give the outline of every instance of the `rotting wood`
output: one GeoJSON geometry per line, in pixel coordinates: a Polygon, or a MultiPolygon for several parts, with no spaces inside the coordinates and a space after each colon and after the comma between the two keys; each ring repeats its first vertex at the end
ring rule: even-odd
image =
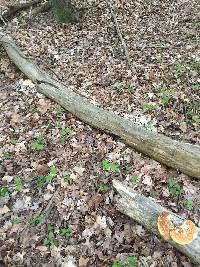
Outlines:
{"type": "MultiPolygon", "coordinates": [[[[164,211],[166,211],[166,209],[152,200],[140,194],[116,180],[113,180],[113,185],[116,190],[119,193],[120,197],[116,199],[116,205],[118,210],[124,214],[127,215],[140,224],[141,224],[151,232],[157,235],[161,235],[160,234],[157,227],[157,220],[159,215],[164,211]]],[[[197,238],[193,240],[193,242],[187,245],[180,245],[176,243],[172,240],[167,241],[169,243],[191,259],[194,262],[200,264],[200,228],[197,227],[198,233],[197,238]]],[[[182,224],[185,219],[171,212],[172,217],[172,221],[174,225],[182,224]]]]}
{"type": "Polygon", "coordinates": [[[30,79],[35,83],[38,91],[52,99],[58,103],[81,120],[92,126],[105,132],[121,138],[124,142],[138,151],[162,163],[186,174],[200,179],[200,146],[187,143],[180,141],[176,141],[163,135],[153,132],[135,124],[134,122],[127,120],[113,113],[97,107],[78,95],[61,83],[50,77],[47,73],[42,70],[24,55],[22,51],[16,45],[12,38],[0,32],[0,42],[6,50],[9,57],[18,68],[30,79]]]}

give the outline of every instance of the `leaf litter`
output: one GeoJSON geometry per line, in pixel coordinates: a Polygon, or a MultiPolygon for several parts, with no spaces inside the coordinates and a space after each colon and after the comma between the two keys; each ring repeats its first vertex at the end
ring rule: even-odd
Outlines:
{"type": "MultiPolygon", "coordinates": [[[[6,55],[2,53],[0,78],[2,82],[0,89],[1,102],[0,107],[0,144],[0,182],[1,190],[0,207],[1,238],[0,259],[8,266],[111,266],[116,261],[126,262],[128,258],[133,256],[137,258],[139,266],[194,266],[188,259],[158,237],[152,235],[142,227],[117,211],[114,204],[114,194],[111,182],[113,178],[123,181],[138,191],[153,198],[164,206],[186,217],[190,217],[200,227],[200,213],[199,182],[162,165],[132,150],[118,140],[88,126],[36,91],[33,83],[17,71],[6,55]],[[170,178],[178,183],[185,193],[175,197],[169,192],[178,188],[169,187],[170,178]],[[71,229],[68,237],[60,235],[60,228],[67,233],[71,229]],[[48,239],[52,246],[44,245],[44,240],[48,239]],[[38,225],[29,223],[34,220],[38,225]],[[43,215],[45,220],[39,220],[43,215]]],[[[176,139],[180,139],[196,144],[200,144],[200,116],[199,69],[200,64],[199,43],[199,6],[197,1],[151,2],[113,1],[113,7],[129,51],[131,62],[137,69],[137,80],[133,79],[129,69],[108,8],[105,1],[75,1],[78,6],[96,4],[97,8],[89,9],[77,25],[60,25],[54,22],[51,14],[41,14],[29,20],[27,12],[9,22],[3,31],[13,36],[28,56],[34,59],[39,66],[93,103],[133,121],[151,130],[159,132],[176,139]]]]}

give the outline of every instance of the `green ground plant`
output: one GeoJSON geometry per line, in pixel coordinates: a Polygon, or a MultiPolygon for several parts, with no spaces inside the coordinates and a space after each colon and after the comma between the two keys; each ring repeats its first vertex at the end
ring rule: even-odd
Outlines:
{"type": "Polygon", "coordinates": [[[109,190],[110,189],[108,185],[101,183],[99,186],[99,192],[103,193],[107,193],[109,190]]]}
{"type": "Polygon", "coordinates": [[[102,163],[103,170],[107,171],[118,172],[120,171],[120,165],[118,163],[114,163],[110,162],[107,160],[103,160],[102,163]]]}
{"type": "Polygon", "coordinates": [[[192,199],[190,199],[186,201],[186,208],[189,210],[187,211],[192,211],[194,207],[194,204],[192,199]]]}
{"type": "Polygon", "coordinates": [[[146,111],[151,111],[155,110],[156,107],[155,106],[153,103],[144,103],[143,106],[143,110],[146,111]]]}
{"type": "Polygon", "coordinates": [[[9,196],[10,192],[10,190],[8,188],[4,187],[0,187],[0,197],[4,197],[9,196]]]}
{"type": "Polygon", "coordinates": [[[64,237],[71,237],[73,234],[73,229],[70,227],[66,227],[68,228],[61,228],[60,231],[60,235],[64,237]]]}
{"type": "Polygon", "coordinates": [[[117,260],[113,262],[112,267],[131,267],[136,266],[134,267],[138,266],[138,261],[136,257],[135,256],[131,256],[126,259],[128,260],[121,261],[117,260]]]}
{"type": "Polygon", "coordinates": [[[14,181],[15,183],[15,188],[17,192],[22,192],[24,188],[24,183],[21,178],[17,177],[16,177],[14,181]]]}
{"type": "Polygon", "coordinates": [[[36,226],[42,224],[44,222],[45,222],[46,219],[45,216],[41,215],[40,216],[36,216],[32,218],[29,222],[31,225],[36,226]]]}
{"type": "Polygon", "coordinates": [[[72,130],[71,129],[67,127],[68,128],[63,127],[61,130],[61,137],[60,141],[63,146],[65,142],[65,141],[67,138],[72,132],[72,130]]]}
{"type": "Polygon", "coordinates": [[[172,197],[178,197],[184,194],[184,191],[181,185],[176,181],[172,178],[170,178],[169,181],[169,191],[172,197]]]}
{"type": "Polygon", "coordinates": [[[37,188],[41,188],[48,184],[52,182],[54,178],[58,175],[59,169],[53,166],[52,166],[49,171],[49,174],[45,176],[39,176],[36,181],[36,184],[37,188]]]}
{"type": "Polygon", "coordinates": [[[31,144],[31,148],[36,151],[41,151],[45,148],[46,144],[46,141],[43,134],[40,133],[31,144]]]}

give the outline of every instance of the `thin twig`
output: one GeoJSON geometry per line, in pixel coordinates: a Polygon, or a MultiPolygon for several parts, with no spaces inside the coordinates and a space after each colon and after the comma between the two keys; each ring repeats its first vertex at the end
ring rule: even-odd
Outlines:
{"type": "Polygon", "coordinates": [[[60,191],[60,186],[58,186],[58,187],[54,193],[52,197],[48,203],[45,209],[43,210],[42,211],[43,214],[45,214],[46,219],[49,215],[53,205],[55,199],[59,193],[60,191]]]}
{"type": "Polygon", "coordinates": [[[128,49],[121,32],[116,16],[112,7],[111,1],[107,0],[106,1],[110,9],[110,12],[113,18],[115,25],[118,36],[122,44],[124,51],[126,57],[127,63],[130,69],[133,73],[133,74],[137,74],[136,73],[135,67],[134,69],[131,63],[128,49]]]}

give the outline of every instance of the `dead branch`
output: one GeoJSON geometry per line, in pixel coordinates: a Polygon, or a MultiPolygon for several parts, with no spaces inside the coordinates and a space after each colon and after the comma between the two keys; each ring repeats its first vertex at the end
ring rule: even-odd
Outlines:
{"type": "MultiPolygon", "coordinates": [[[[158,216],[164,211],[166,211],[166,209],[158,204],[154,201],[140,194],[116,180],[113,180],[113,185],[114,187],[120,195],[120,198],[117,199],[116,205],[119,211],[130,217],[147,228],[151,232],[157,235],[160,235],[157,225],[158,216]]],[[[196,239],[193,240],[192,243],[185,245],[180,245],[172,240],[168,240],[169,243],[191,259],[194,263],[200,263],[200,228],[197,227],[198,234],[196,239]]],[[[172,218],[172,222],[176,225],[182,224],[185,219],[171,212],[172,218]]]]}
{"type": "Polygon", "coordinates": [[[34,9],[32,13],[33,15],[37,15],[39,13],[47,12],[51,9],[51,5],[50,1],[48,2],[47,2],[43,4],[42,4],[38,7],[34,9]]]}
{"type": "Polygon", "coordinates": [[[18,48],[12,38],[0,32],[0,44],[2,44],[10,58],[19,69],[30,79],[35,83],[38,91],[52,99],[58,103],[81,120],[94,127],[108,133],[119,137],[127,144],[146,155],[166,165],[181,171],[186,174],[200,179],[200,148],[198,145],[194,145],[180,141],[176,141],[170,138],[146,129],[111,112],[109,112],[97,107],[75,93],[61,83],[50,77],[47,73],[42,70],[24,55],[22,51],[18,48]]]}
{"type": "Polygon", "coordinates": [[[14,5],[7,5],[8,9],[2,13],[0,17],[1,21],[6,22],[4,21],[8,21],[11,18],[17,14],[15,13],[21,12],[19,11],[26,10],[28,8],[38,4],[42,2],[44,0],[34,0],[26,3],[22,3],[14,5]]]}
{"type": "Polygon", "coordinates": [[[112,5],[110,1],[108,0],[106,0],[108,7],[109,5],[110,12],[113,18],[115,25],[118,36],[122,44],[124,51],[126,57],[127,63],[129,67],[132,72],[132,74],[136,74],[136,72],[135,68],[132,67],[134,66],[132,66],[130,58],[128,49],[121,32],[118,21],[117,20],[116,16],[112,7],[112,5]]]}

